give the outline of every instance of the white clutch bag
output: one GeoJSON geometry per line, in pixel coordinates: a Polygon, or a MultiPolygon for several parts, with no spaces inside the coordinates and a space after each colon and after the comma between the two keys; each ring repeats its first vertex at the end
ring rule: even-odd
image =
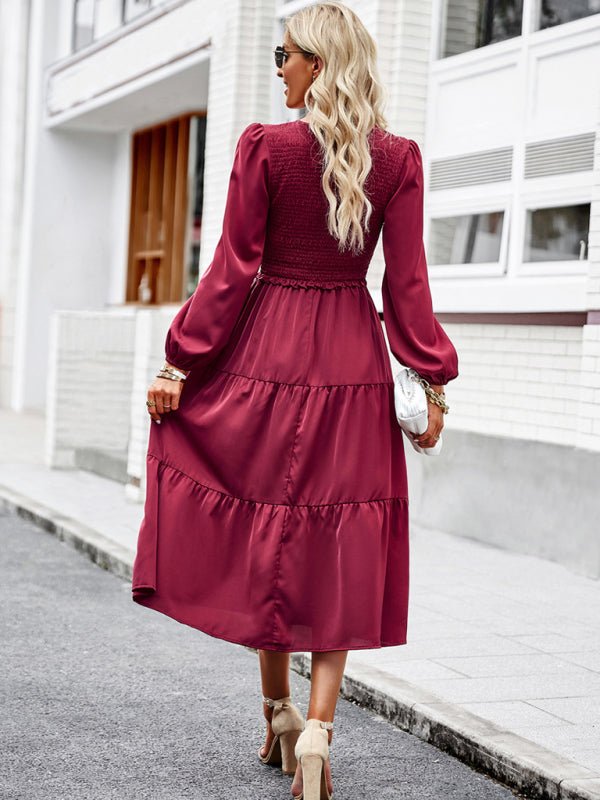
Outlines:
{"type": "Polygon", "coordinates": [[[396,417],[400,426],[416,451],[423,454],[433,456],[440,454],[442,447],[442,439],[441,435],[435,446],[428,448],[421,448],[412,438],[409,434],[414,433],[420,434],[426,432],[428,425],[428,400],[423,386],[418,382],[420,376],[412,368],[403,368],[394,377],[394,396],[396,417]]]}

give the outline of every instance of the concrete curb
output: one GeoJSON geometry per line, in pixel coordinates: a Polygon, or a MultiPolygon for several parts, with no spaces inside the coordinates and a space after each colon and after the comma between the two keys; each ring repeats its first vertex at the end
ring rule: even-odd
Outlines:
{"type": "Polygon", "coordinates": [[[93,529],[69,517],[63,515],[35,501],[4,486],[0,486],[0,508],[12,510],[25,519],[29,520],[86,555],[94,563],[118,576],[131,581],[134,554],[128,549],[110,540],[93,529]]]}
{"type": "MultiPolygon", "coordinates": [[[[408,682],[371,667],[362,666],[354,673],[347,671],[342,682],[341,695],[363,707],[370,709],[400,728],[447,752],[467,764],[528,797],[544,800],[600,800],[600,775],[537,744],[521,737],[453,704],[445,702],[438,697],[408,682]]],[[[310,657],[304,654],[292,654],[295,669],[305,677],[310,677],[310,657]]]]}
{"type": "MultiPolygon", "coordinates": [[[[600,800],[600,775],[533,742],[523,738],[409,683],[371,667],[362,666],[358,668],[348,668],[342,682],[340,693],[344,698],[373,711],[401,729],[422,739],[528,797],[538,800],[600,800]]],[[[124,579],[131,581],[134,553],[88,527],[4,486],[0,486],[0,508],[12,511],[56,536],[84,554],[97,565],[124,579]]],[[[291,665],[301,676],[310,677],[310,655],[295,652],[291,657],[291,665]]]]}

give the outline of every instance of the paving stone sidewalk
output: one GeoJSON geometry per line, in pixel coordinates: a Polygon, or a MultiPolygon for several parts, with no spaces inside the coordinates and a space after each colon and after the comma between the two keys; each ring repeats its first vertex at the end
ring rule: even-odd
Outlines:
{"type": "MultiPolygon", "coordinates": [[[[345,696],[377,710],[395,723],[537,798],[600,798],[600,582],[575,574],[558,564],[414,526],[411,535],[411,600],[407,646],[350,652],[343,689],[345,696]]],[[[142,509],[141,504],[126,501],[123,485],[79,470],[49,470],[43,463],[44,420],[36,416],[0,412],[0,499],[88,553],[98,563],[124,575],[131,566],[142,509]]],[[[294,660],[299,672],[308,670],[308,655],[298,654],[294,660]]]]}

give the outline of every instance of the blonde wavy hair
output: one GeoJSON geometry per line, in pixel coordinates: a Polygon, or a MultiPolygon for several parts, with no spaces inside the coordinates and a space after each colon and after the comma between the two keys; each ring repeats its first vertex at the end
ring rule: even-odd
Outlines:
{"type": "Polygon", "coordinates": [[[284,28],[307,60],[316,55],[322,59],[323,67],[304,95],[305,106],[311,113],[310,127],[320,144],[323,155],[322,185],[329,204],[327,220],[329,232],[339,240],[338,250],[344,251],[350,247],[355,254],[364,249],[363,217],[365,231],[369,230],[372,205],[363,188],[372,165],[368,136],[374,126],[387,130],[387,121],[382,112],[387,93],[380,80],[377,64],[377,51],[375,42],[360,19],[350,8],[336,0],[307,6],[284,20],[284,28]]]}

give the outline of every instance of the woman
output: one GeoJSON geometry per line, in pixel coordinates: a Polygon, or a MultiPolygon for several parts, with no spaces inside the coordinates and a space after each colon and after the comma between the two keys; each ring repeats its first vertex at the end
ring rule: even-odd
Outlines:
{"type": "MultiPolygon", "coordinates": [[[[238,141],[229,185],[222,232],[213,259],[194,292],[175,316],[166,338],[166,367],[148,389],[147,405],[152,421],[147,458],[147,495],[133,575],[133,600],[211,635],[258,649],[267,733],[259,758],[294,775],[291,794],[304,800],[330,799],[333,788],[329,758],[333,719],[348,651],[406,644],[409,573],[407,484],[402,435],[394,414],[393,375],[380,321],[366,284],[366,273],[381,230],[385,267],[382,291],[386,329],[393,356],[428,380],[438,394],[458,374],[456,350],[433,315],[423,243],[423,176],[420,150],[413,140],[387,133],[373,40],[352,10],[334,1],[305,7],[288,19],[283,43],[274,53],[289,108],[308,108],[308,116],[285,124],[248,124],[238,141]],[[290,697],[289,652],[312,652],[311,692],[306,721],[290,697]]],[[[443,410],[430,403],[428,431],[414,439],[423,447],[433,447],[443,427],[443,410]]]]}

